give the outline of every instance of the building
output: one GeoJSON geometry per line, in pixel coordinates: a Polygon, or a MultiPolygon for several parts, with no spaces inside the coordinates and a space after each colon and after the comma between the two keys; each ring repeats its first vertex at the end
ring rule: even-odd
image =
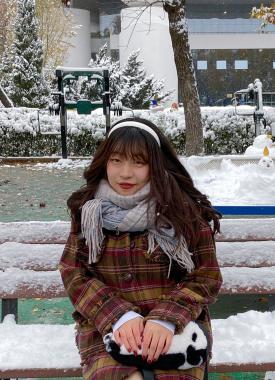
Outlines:
{"type": "MultiPolygon", "coordinates": [[[[235,91],[244,88],[256,78],[262,79],[264,91],[275,91],[275,26],[270,25],[261,30],[261,21],[250,18],[250,12],[254,6],[269,5],[271,1],[243,0],[224,0],[218,2],[214,0],[186,0],[186,9],[190,43],[192,51],[201,103],[207,105],[220,104],[227,104],[235,91]]],[[[71,5],[82,27],[81,32],[75,45],[78,46],[67,63],[80,66],[86,65],[89,57],[94,55],[106,40],[109,45],[111,55],[124,63],[130,52],[139,48],[140,54],[148,73],[154,73],[157,78],[165,78],[166,89],[177,88],[177,78],[169,32],[167,16],[160,5],[144,12],[140,12],[145,1],[125,0],[71,0],[71,5]]]]}

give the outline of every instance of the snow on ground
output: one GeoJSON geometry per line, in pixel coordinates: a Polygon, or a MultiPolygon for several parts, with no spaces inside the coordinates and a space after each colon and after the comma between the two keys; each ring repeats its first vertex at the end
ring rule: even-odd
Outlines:
{"type": "MultiPolygon", "coordinates": [[[[194,157],[187,158],[180,157],[181,162],[186,168],[193,179],[196,187],[203,193],[206,194],[214,205],[275,205],[275,165],[272,167],[263,167],[259,165],[259,159],[257,156],[216,156],[194,157]],[[241,161],[243,157],[242,165],[236,164],[237,161],[241,161]]],[[[64,169],[68,170],[85,169],[89,164],[91,160],[80,160],[62,159],[54,163],[41,163],[28,167],[32,170],[39,170],[64,169]]]]}
{"type": "MultiPolygon", "coordinates": [[[[257,164],[253,163],[249,163],[238,166],[233,163],[230,159],[222,159],[219,168],[207,168],[207,162],[205,162],[205,168],[202,168],[200,164],[203,160],[191,158],[185,161],[186,168],[192,177],[197,188],[208,196],[211,202],[215,205],[275,205],[275,167],[271,168],[267,168],[261,167],[257,164]]],[[[209,157],[209,162],[212,160],[209,157]]]]}
{"type": "Polygon", "coordinates": [[[70,169],[74,170],[80,168],[84,168],[89,165],[91,161],[89,160],[83,160],[61,159],[56,162],[48,163],[39,163],[33,166],[31,166],[28,168],[34,170],[41,169],[70,169]]]}
{"type": "MultiPolygon", "coordinates": [[[[75,334],[74,325],[16,325],[12,316],[8,315],[0,326],[0,369],[3,370],[19,368],[70,368],[79,366],[80,360],[75,343],[75,334]]],[[[224,320],[220,319],[212,320],[213,332],[214,339],[212,364],[220,364],[225,362],[238,363],[266,363],[274,361],[275,341],[271,332],[274,330],[275,320],[275,312],[267,312],[248,311],[230,317],[224,320]]]]}

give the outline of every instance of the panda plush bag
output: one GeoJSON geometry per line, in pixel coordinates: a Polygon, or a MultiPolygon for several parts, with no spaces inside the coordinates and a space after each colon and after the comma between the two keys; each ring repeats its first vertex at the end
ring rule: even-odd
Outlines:
{"type": "Polygon", "coordinates": [[[202,365],[207,360],[207,339],[201,327],[196,322],[189,322],[181,334],[174,335],[171,345],[166,354],[160,356],[157,361],[150,364],[145,360],[142,359],[141,350],[139,350],[136,357],[133,352],[128,353],[124,345],[120,346],[116,343],[112,332],[103,337],[103,341],[107,352],[119,363],[129,366],[134,366],[145,369],[160,369],[165,370],[174,369],[185,370],[202,365]]]}

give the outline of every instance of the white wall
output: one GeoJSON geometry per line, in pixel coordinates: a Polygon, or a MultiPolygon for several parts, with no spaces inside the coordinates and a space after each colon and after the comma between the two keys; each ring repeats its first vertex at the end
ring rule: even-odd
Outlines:
{"type": "Polygon", "coordinates": [[[177,79],[176,70],[174,62],[172,46],[169,33],[168,22],[167,16],[163,9],[158,7],[152,7],[150,16],[150,10],[145,11],[140,17],[133,33],[134,25],[141,10],[141,8],[129,8],[123,9],[121,13],[122,17],[121,33],[119,38],[120,56],[121,64],[124,64],[130,53],[134,50],[140,49],[140,58],[144,60],[144,65],[148,74],[154,74],[157,79],[165,79],[165,89],[175,89],[175,101],[177,98],[177,79]]]}
{"type": "Polygon", "coordinates": [[[275,34],[253,33],[245,33],[241,34],[235,33],[223,33],[217,34],[213,33],[209,34],[203,34],[200,33],[196,34],[190,34],[189,38],[191,49],[269,49],[275,46],[275,34]]]}
{"type": "Polygon", "coordinates": [[[72,9],[74,16],[76,25],[81,25],[77,30],[77,35],[72,38],[71,42],[74,47],[70,48],[67,60],[65,61],[64,66],[82,67],[86,67],[90,61],[91,55],[91,40],[90,33],[91,27],[90,12],[86,10],[72,9]]]}

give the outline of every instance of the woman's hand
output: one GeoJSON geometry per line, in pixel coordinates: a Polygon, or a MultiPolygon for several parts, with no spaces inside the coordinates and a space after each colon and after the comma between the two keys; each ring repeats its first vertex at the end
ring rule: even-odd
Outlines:
{"type": "Polygon", "coordinates": [[[126,322],[119,328],[114,332],[114,336],[117,343],[120,345],[124,344],[124,345],[128,351],[129,352],[134,351],[132,352],[137,353],[138,349],[141,349],[141,344],[142,342],[141,337],[143,333],[144,327],[143,322],[143,318],[139,317],[136,317],[126,322]]]}
{"type": "Polygon", "coordinates": [[[150,364],[158,359],[161,354],[165,354],[168,350],[170,346],[172,341],[173,335],[172,331],[154,322],[148,320],[145,325],[143,336],[142,352],[142,356],[145,361],[147,356],[147,362],[150,364]]]}

